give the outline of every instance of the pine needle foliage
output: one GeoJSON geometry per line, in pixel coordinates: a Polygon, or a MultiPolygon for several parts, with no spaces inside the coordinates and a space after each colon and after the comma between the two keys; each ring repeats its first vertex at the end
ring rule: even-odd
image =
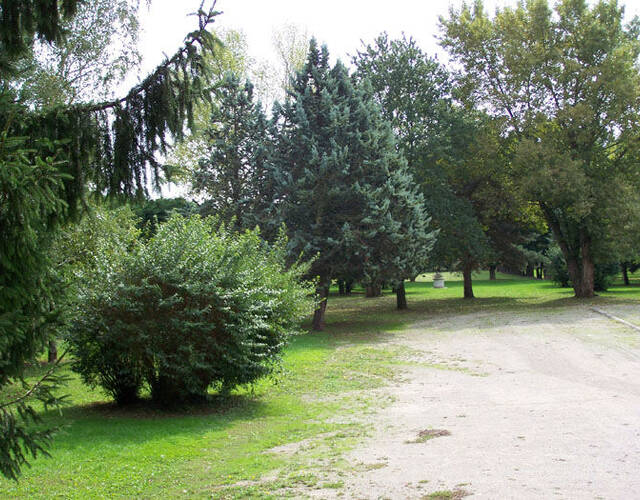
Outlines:
{"type": "MultiPolygon", "coordinates": [[[[206,98],[209,74],[205,56],[215,51],[219,40],[206,30],[218,14],[214,4],[208,12],[199,8],[199,28],[188,35],[182,48],[121,99],[97,104],[86,104],[47,110],[27,109],[15,102],[11,78],[16,74],[2,71],[0,82],[0,389],[21,387],[26,366],[41,350],[52,331],[60,327],[63,319],[59,298],[64,292],[55,274],[49,253],[50,246],[61,223],[76,215],[87,186],[100,195],[143,195],[146,191],[147,171],[151,171],[151,180],[156,182],[160,174],[156,154],[165,150],[171,139],[180,138],[193,123],[194,102],[206,98]]],[[[80,1],[0,0],[0,62],[7,67],[30,49],[34,35],[51,42],[60,39],[60,16],[72,14],[80,1]]],[[[30,405],[35,397],[45,403],[53,401],[42,389],[53,377],[49,376],[18,399],[7,398],[0,392],[0,474],[16,479],[29,456],[34,457],[47,446],[51,433],[33,429],[35,414],[30,405]]]]}
{"type": "MultiPolygon", "coordinates": [[[[414,198],[408,205],[421,202],[414,189],[407,188],[411,181],[405,161],[398,152],[391,128],[384,120],[368,85],[355,86],[345,66],[339,62],[329,67],[329,54],[326,47],[319,48],[312,39],[305,66],[292,81],[289,99],[280,107],[276,107],[277,131],[273,167],[277,219],[285,223],[290,237],[289,247],[292,258],[299,255],[318,255],[311,270],[319,279],[318,293],[325,300],[330,279],[348,276],[353,279],[370,279],[381,274],[381,269],[388,266],[393,256],[402,256],[407,247],[387,244],[391,240],[401,241],[400,233],[407,231],[406,218],[400,216],[400,197],[414,198]]],[[[314,318],[314,329],[321,329],[326,299],[314,318]]],[[[411,214],[429,221],[423,208],[411,214]]],[[[394,267],[398,279],[403,278],[401,269],[394,267]]],[[[428,231],[420,236],[429,238],[428,231]]]]}
{"type": "Polygon", "coordinates": [[[264,208],[265,194],[269,184],[267,172],[271,146],[268,121],[260,103],[254,100],[254,88],[250,81],[241,82],[239,78],[233,74],[228,74],[216,89],[216,101],[213,107],[208,126],[204,133],[206,156],[201,157],[193,174],[192,181],[194,190],[197,194],[204,195],[203,210],[204,214],[215,214],[228,224],[232,224],[239,228],[252,228],[259,223],[259,213],[264,208]]]}
{"type": "Polygon", "coordinates": [[[207,28],[219,13],[213,10],[206,12],[199,10],[199,29],[188,35],[182,48],[164,62],[123,98],[107,102],[55,108],[42,113],[25,110],[14,122],[11,133],[30,137],[35,141],[44,138],[59,142],[67,164],[61,170],[72,177],[64,185],[63,198],[73,212],[88,183],[100,194],[135,196],[141,197],[146,194],[149,180],[156,186],[161,176],[161,166],[157,158],[157,153],[165,153],[170,143],[183,138],[187,128],[194,127],[194,103],[209,98],[209,66],[206,55],[215,53],[220,42],[207,28]]]}
{"type": "Polygon", "coordinates": [[[29,49],[34,36],[48,42],[59,42],[64,35],[62,27],[62,19],[71,17],[76,13],[78,6],[86,0],[0,0],[0,45],[5,53],[12,59],[24,53],[29,49]]]}

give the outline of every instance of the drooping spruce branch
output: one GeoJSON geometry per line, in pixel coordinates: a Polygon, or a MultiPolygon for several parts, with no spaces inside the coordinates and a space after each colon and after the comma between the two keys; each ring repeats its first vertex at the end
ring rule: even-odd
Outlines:
{"type": "Polygon", "coordinates": [[[158,153],[165,153],[170,141],[181,139],[187,128],[192,128],[194,104],[203,99],[208,99],[211,74],[208,67],[206,53],[214,54],[221,43],[216,36],[207,30],[220,12],[215,11],[215,0],[210,10],[204,12],[202,4],[197,14],[199,21],[198,29],[187,35],[183,46],[172,57],[168,58],[140,83],[131,89],[125,97],[107,102],[83,104],[70,107],[61,107],[43,111],[27,111],[14,134],[30,137],[34,145],[44,139],[51,142],[59,158],[64,161],[64,173],[71,175],[73,180],[65,184],[65,191],[62,196],[72,210],[87,184],[99,194],[138,196],[146,193],[149,182],[156,188],[161,175],[158,153]]]}
{"type": "Polygon", "coordinates": [[[0,0],[0,45],[5,53],[11,57],[17,56],[27,51],[34,36],[49,42],[59,42],[63,37],[61,21],[72,16],[76,13],[78,6],[86,0],[64,0],[60,2],[56,0],[0,0]]]}

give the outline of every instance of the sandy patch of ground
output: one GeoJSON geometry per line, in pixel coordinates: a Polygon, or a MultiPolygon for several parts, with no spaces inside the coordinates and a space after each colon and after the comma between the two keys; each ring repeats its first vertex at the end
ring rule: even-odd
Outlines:
{"type": "MultiPolygon", "coordinates": [[[[371,468],[361,467],[347,477],[341,494],[348,498],[425,498],[434,491],[465,491],[477,498],[505,499],[550,498],[640,498],[640,334],[584,307],[532,313],[485,313],[429,320],[416,325],[399,338],[400,343],[424,353],[425,362],[412,365],[403,382],[389,388],[397,400],[375,416],[375,435],[347,457],[353,464],[375,464],[371,468]],[[433,364],[433,357],[457,361],[446,370],[433,364]]],[[[341,493],[324,490],[320,496],[331,497],[341,493]]],[[[634,311],[617,308],[617,314],[633,315],[634,311]]]]}

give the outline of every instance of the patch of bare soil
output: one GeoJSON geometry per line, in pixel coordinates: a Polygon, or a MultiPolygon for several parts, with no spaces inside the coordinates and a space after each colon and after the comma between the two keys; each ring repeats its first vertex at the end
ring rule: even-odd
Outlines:
{"type": "Polygon", "coordinates": [[[411,441],[406,441],[407,444],[416,443],[423,443],[434,438],[439,437],[447,436],[451,435],[450,431],[442,429],[427,429],[420,431],[415,439],[411,441]]]}
{"type": "Polygon", "coordinates": [[[456,489],[452,491],[437,492],[421,497],[425,500],[460,500],[465,497],[472,494],[464,490],[460,489],[456,489]]]}

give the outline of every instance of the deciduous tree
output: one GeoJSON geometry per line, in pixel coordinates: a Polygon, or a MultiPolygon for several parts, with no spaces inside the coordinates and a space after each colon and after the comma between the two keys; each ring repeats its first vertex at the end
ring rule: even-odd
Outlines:
{"type": "Polygon", "coordinates": [[[632,221],[637,225],[639,201],[637,168],[640,110],[640,76],[638,68],[640,22],[624,25],[624,9],[615,1],[600,1],[591,6],[584,0],[560,0],[552,10],[546,0],[519,3],[518,7],[498,9],[493,17],[487,15],[480,0],[470,6],[465,4],[442,19],[442,44],[464,71],[459,82],[468,102],[483,106],[492,113],[505,119],[502,134],[513,134],[516,140],[513,157],[514,179],[530,201],[538,204],[566,260],[576,297],[591,297],[594,293],[594,264],[610,253],[609,243],[624,236],[622,229],[632,221]]]}

